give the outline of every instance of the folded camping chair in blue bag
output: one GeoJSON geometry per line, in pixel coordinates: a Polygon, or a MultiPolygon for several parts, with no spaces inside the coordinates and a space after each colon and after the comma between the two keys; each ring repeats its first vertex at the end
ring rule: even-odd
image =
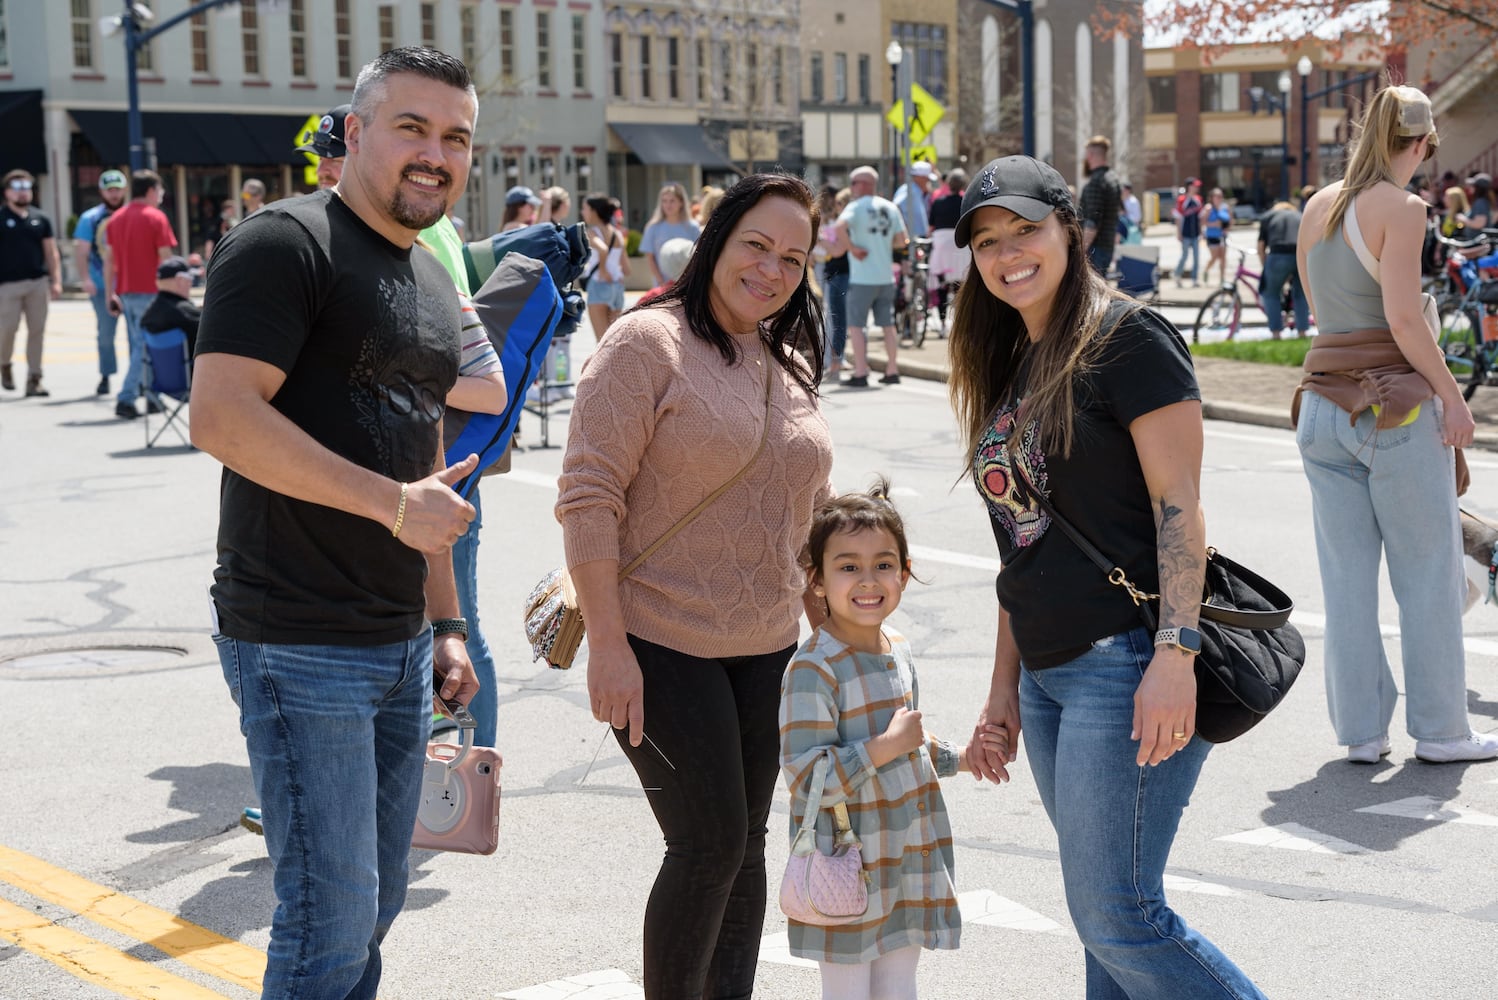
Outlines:
{"type": "Polygon", "coordinates": [[[192,364],[185,333],[180,327],[160,332],[142,331],[145,343],[143,358],[142,392],[148,403],[144,422],[147,448],[151,447],[168,428],[172,428],[186,446],[192,447],[189,437],[183,430],[189,420],[183,412],[189,401],[192,364]],[[164,415],[164,421],[153,436],[150,426],[151,410],[154,405],[164,415]]]}
{"type": "Polygon", "coordinates": [[[507,394],[506,406],[500,414],[473,413],[449,407],[444,418],[445,458],[450,466],[473,454],[479,455],[479,466],[452,488],[467,499],[477,484],[480,474],[502,456],[511,442],[527,390],[540,371],[552,341],[564,318],[564,301],[545,263],[517,252],[508,252],[501,258],[472,297],[475,309],[500,357],[507,394]]]}

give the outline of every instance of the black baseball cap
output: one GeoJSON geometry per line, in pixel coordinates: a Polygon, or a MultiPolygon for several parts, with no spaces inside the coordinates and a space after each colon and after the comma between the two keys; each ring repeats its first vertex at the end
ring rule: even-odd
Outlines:
{"type": "Polygon", "coordinates": [[[156,276],[158,280],[165,280],[175,277],[180,274],[186,273],[194,277],[199,273],[197,269],[193,268],[186,259],[180,256],[171,256],[160,262],[157,269],[156,276]]]}
{"type": "Polygon", "coordinates": [[[323,158],[343,158],[347,152],[344,140],[344,125],[346,116],[351,112],[351,104],[344,104],[330,110],[320,119],[318,128],[310,142],[298,147],[296,151],[311,153],[323,158]]]}
{"type": "Polygon", "coordinates": [[[980,208],[991,206],[1003,207],[1032,222],[1040,222],[1059,206],[1073,206],[1071,194],[1063,177],[1053,167],[1031,157],[1019,154],[990,160],[968,186],[963,196],[960,216],[954,233],[955,245],[960,248],[968,246],[974,211],[980,208]]]}

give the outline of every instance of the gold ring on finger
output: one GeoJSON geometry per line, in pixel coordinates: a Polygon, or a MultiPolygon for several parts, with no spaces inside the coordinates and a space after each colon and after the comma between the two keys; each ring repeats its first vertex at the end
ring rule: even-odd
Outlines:
{"type": "Polygon", "coordinates": [[[1187,738],[1187,733],[1179,731],[1172,734],[1175,739],[1181,741],[1185,741],[1187,738]]]}

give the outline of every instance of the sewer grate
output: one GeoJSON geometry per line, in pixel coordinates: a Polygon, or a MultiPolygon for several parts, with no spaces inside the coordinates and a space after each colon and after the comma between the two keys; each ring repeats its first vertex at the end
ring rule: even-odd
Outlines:
{"type": "Polygon", "coordinates": [[[151,645],[147,646],[97,646],[57,649],[0,659],[0,675],[33,679],[87,675],[95,676],[118,673],[127,673],[143,669],[162,669],[177,666],[188,653],[184,647],[151,645]]]}

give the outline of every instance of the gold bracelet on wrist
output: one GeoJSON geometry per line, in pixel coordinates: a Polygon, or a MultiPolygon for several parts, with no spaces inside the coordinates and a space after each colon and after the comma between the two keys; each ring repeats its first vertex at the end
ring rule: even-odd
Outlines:
{"type": "Polygon", "coordinates": [[[408,490],[408,484],[403,482],[400,485],[400,494],[398,507],[392,532],[392,537],[398,538],[403,525],[404,516],[406,509],[408,490]]]}

